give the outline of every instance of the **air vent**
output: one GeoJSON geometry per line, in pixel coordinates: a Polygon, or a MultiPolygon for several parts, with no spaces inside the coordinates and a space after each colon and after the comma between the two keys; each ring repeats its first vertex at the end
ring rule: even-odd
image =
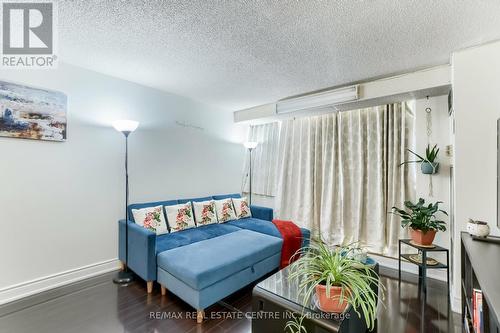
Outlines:
{"type": "Polygon", "coordinates": [[[277,103],[276,112],[280,114],[293,112],[308,109],[312,109],[321,107],[332,106],[358,100],[358,85],[354,85],[352,86],[306,95],[298,97],[282,100],[277,103]]]}

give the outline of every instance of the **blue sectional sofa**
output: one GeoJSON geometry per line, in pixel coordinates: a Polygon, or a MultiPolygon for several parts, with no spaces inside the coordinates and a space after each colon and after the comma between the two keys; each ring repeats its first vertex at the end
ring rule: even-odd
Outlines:
{"type": "MultiPolygon", "coordinates": [[[[164,235],[158,235],[134,223],[131,210],[161,205],[166,206],[182,203],[230,198],[239,198],[240,194],[230,194],[199,198],[174,200],[128,205],[131,221],[119,220],[119,259],[125,262],[125,227],[127,222],[129,227],[129,242],[128,267],[148,283],[148,292],[152,292],[152,284],[154,280],[160,283],[163,295],[167,288],[198,311],[198,321],[202,321],[204,309],[279,267],[283,239],[281,234],[272,222],[274,212],[270,208],[251,206],[252,217],[219,224],[211,224],[164,235]]],[[[303,246],[309,243],[310,231],[302,228],[303,246]]]]}

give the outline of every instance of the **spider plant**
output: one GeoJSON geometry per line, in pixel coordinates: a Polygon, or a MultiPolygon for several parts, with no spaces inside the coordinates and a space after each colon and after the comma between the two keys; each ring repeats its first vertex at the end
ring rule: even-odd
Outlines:
{"type": "MultiPolygon", "coordinates": [[[[326,287],[326,297],[334,299],[340,304],[346,303],[352,306],[357,314],[364,317],[367,326],[370,330],[374,328],[377,310],[378,296],[373,287],[379,284],[378,274],[370,267],[353,258],[351,254],[353,247],[343,247],[331,248],[321,240],[313,240],[309,248],[299,250],[300,258],[290,266],[290,272],[289,279],[298,281],[300,295],[304,296],[304,304],[310,304],[311,299],[318,286],[322,285],[326,287]],[[337,287],[341,287],[340,296],[334,296],[332,290],[337,287]]],[[[306,332],[303,323],[305,308],[302,308],[302,315],[286,323],[285,330],[294,333],[301,333],[306,332]]]]}

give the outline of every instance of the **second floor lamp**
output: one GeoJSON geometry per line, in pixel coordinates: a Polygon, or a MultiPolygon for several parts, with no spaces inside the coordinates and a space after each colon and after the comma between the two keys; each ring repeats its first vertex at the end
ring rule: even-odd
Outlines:
{"type": "Polygon", "coordinates": [[[258,142],[253,141],[249,141],[244,143],[245,148],[249,151],[249,205],[251,205],[252,199],[252,151],[257,147],[258,143],[258,142]]]}

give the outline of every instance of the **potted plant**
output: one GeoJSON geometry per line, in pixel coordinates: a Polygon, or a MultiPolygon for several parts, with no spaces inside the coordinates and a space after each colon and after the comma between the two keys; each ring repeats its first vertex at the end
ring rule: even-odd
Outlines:
{"type": "Polygon", "coordinates": [[[436,218],[436,213],[439,212],[448,215],[444,210],[439,209],[440,201],[426,205],[424,199],[420,198],[417,203],[413,203],[410,201],[405,201],[404,205],[406,210],[395,207],[392,207],[392,213],[401,217],[401,223],[402,227],[409,227],[410,231],[410,236],[415,244],[427,246],[432,244],[437,231],[446,231],[446,227],[445,222],[436,218]]]}
{"type": "Polygon", "coordinates": [[[439,164],[436,160],[439,152],[439,148],[435,144],[431,149],[429,144],[427,146],[425,154],[425,158],[409,149],[408,150],[409,152],[417,157],[417,160],[403,162],[401,165],[413,163],[420,163],[422,174],[433,174],[437,173],[439,168],[439,164]]]}
{"type": "MultiPolygon", "coordinates": [[[[378,297],[375,286],[379,284],[378,274],[371,267],[356,260],[352,254],[353,248],[347,247],[330,248],[322,241],[315,241],[311,242],[310,248],[299,250],[300,258],[290,266],[290,272],[289,279],[298,281],[300,295],[303,295],[305,304],[309,303],[315,294],[321,310],[327,312],[340,313],[345,311],[350,304],[359,316],[363,315],[366,325],[370,330],[374,328],[377,311],[378,297]]],[[[293,332],[306,332],[302,322],[305,316],[303,313],[300,318],[288,322],[285,328],[293,332]]]]}

